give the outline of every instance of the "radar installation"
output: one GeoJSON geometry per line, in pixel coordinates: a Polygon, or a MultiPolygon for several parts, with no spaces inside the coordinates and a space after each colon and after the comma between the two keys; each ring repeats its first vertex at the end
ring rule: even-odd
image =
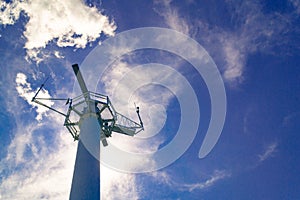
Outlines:
{"type": "Polygon", "coordinates": [[[45,81],[40,87],[32,99],[32,101],[49,109],[65,117],[64,125],[73,137],[74,141],[78,141],[78,145],[69,200],[74,200],[78,199],[93,200],[101,198],[100,192],[100,141],[101,142],[104,147],[108,146],[107,138],[111,137],[112,133],[113,132],[131,136],[135,135],[144,129],[143,123],[140,114],[139,106],[136,106],[136,112],[140,123],[138,123],[119,113],[115,110],[108,96],[89,91],[88,90],[82,75],[77,64],[73,64],[72,67],[80,87],[82,94],[74,98],[46,98],[38,97],[39,92],[42,90],[48,78],[45,81]],[[65,101],[68,106],[67,112],[64,113],[47,105],[45,101],[65,101]],[[100,135],[100,137],[95,137],[95,133],[100,135]],[[95,149],[91,152],[89,149],[95,149]],[[101,140],[97,142],[97,138],[101,140]],[[94,141],[92,142],[84,142],[86,141],[94,141]],[[92,144],[92,148],[88,146],[92,144]]]}

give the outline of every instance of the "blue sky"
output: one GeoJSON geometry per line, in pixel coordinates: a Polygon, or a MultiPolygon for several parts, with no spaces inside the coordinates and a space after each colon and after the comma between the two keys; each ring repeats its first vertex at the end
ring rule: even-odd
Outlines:
{"type": "MultiPolygon", "coordinates": [[[[67,199],[69,194],[76,152],[76,144],[63,126],[63,118],[31,103],[30,100],[41,83],[49,76],[49,80],[41,94],[46,97],[72,97],[75,80],[71,67],[73,63],[83,64],[97,46],[125,31],[137,28],[148,27],[169,28],[180,32],[195,40],[205,49],[217,66],[225,87],[227,100],[227,112],[222,134],[212,151],[203,159],[198,159],[198,152],[210,123],[211,111],[211,100],[205,80],[192,65],[181,57],[161,50],[145,49],[128,53],[115,60],[95,85],[97,91],[110,96],[115,107],[121,112],[135,118],[133,104],[135,100],[140,106],[146,129],[139,137],[135,138],[114,135],[109,141],[124,148],[126,151],[143,153],[157,151],[174,139],[178,129],[181,115],[179,95],[183,90],[182,82],[169,71],[151,71],[151,66],[146,63],[159,63],[170,67],[184,76],[193,88],[200,108],[200,120],[190,119],[191,124],[198,123],[199,127],[196,136],[189,147],[179,159],[163,169],[146,173],[124,173],[102,166],[101,171],[101,185],[102,199],[235,199],[300,199],[299,159],[300,75],[300,48],[300,0],[264,1],[218,1],[194,0],[182,1],[83,1],[38,1],[1,1],[0,22],[0,55],[1,59],[0,88],[0,136],[1,140],[0,163],[0,199],[67,199]],[[136,72],[143,79],[150,77],[166,78],[165,84],[173,83],[174,91],[164,85],[154,84],[145,85],[134,91],[129,99],[123,99],[129,87],[118,85],[125,74],[135,70],[139,65],[149,73],[136,72]]],[[[65,110],[64,104],[52,104],[57,108],[65,110]]],[[[149,164],[157,165],[158,161],[149,159],[149,164]]],[[[129,163],[134,167],[139,167],[139,163],[129,163]]],[[[195,109],[191,103],[191,109],[195,109]]]]}

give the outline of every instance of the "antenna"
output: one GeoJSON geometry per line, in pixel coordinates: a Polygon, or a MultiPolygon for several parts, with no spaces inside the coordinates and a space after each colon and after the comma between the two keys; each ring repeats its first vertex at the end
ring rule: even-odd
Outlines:
{"type": "Polygon", "coordinates": [[[40,91],[44,86],[47,81],[48,81],[49,77],[49,75],[44,82],[43,82],[38,90],[32,99],[32,103],[33,102],[40,91]]]}
{"type": "Polygon", "coordinates": [[[140,124],[143,130],[144,130],[144,128],[142,120],[140,114],[139,106],[138,105],[137,107],[135,102],[134,104],[136,108],[136,112],[138,116],[140,124]]]}

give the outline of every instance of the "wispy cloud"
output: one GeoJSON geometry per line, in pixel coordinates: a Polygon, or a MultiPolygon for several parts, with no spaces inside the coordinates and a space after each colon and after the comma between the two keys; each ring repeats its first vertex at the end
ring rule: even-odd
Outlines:
{"type": "MultiPolygon", "coordinates": [[[[12,129],[10,134],[10,141],[8,146],[1,146],[6,153],[0,160],[0,199],[68,199],[71,182],[76,149],[76,145],[70,137],[63,127],[57,126],[53,127],[53,124],[61,124],[61,118],[50,112],[48,117],[43,119],[39,117],[45,114],[44,110],[38,109],[38,122],[31,113],[27,103],[31,102],[34,92],[29,81],[24,73],[8,73],[6,78],[8,83],[5,87],[5,93],[7,97],[4,102],[6,109],[10,114],[10,119],[15,125],[12,129]]],[[[41,95],[45,94],[50,95],[44,90],[41,95]]],[[[10,71],[18,71],[16,67],[10,71]]],[[[25,72],[27,67],[23,66],[25,72]]]]}
{"type": "Polygon", "coordinates": [[[252,1],[244,1],[240,3],[235,1],[226,1],[227,7],[232,17],[228,21],[232,26],[232,30],[225,29],[219,25],[211,24],[204,19],[199,17],[190,18],[183,12],[172,4],[171,0],[165,1],[156,1],[156,5],[154,9],[164,18],[166,24],[171,28],[182,32],[189,35],[202,43],[216,61],[223,75],[224,80],[234,85],[243,81],[245,77],[244,76],[245,67],[247,63],[248,56],[256,52],[270,53],[274,52],[275,47],[282,46],[289,43],[290,39],[286,38],[289,32],[298,31],[291,23],[295,19],[294,14],[299,15],[299,2],[291,0],[295,10],[291,13],[286,14],[274,13],[264,13],[262,5],[260,3],[252,1]]]}
{"type": "Polygon", "coordinates": [[[54,120],[40,122],[24,123],[23,120],[16,118],[17,126],[10,144],[7,149],[7,155],[0,160],[0,176],[1,174],[0,189],[1,199],[66,199],[68,198],[72,177],[73,166],[75,158],[76,145],[65,131],[65,130],[59,127],[50,129],[53,131],[42,131],[52,123],[59,124],[59,119],[50,117],[54,120]],[[49,142],[47,134],[51,134],[54,139],[49,142]]]}
{"type": "Polygon", "coordinates": [[[197,189],[205,189],[211,187],[219,181],[226,178],[231,176],[231,174],[225,171],[223,171],[215,170],[213,174],[206,180],[205,181],[191,184],[183,184],[181,188],[187,190],[191,192],[197,189]]]}
{"type": "Polygon", "coordinates": [[[178,190],[193,192],[195,190],[201,190],[206,189],[213,186],[218,182],[226,178],[227,178],[231,177],[231,173],[225,170],[214,170],[212,174],[211,175],[207,175],[208,178],[202,180],[202,181],[194,183],[189,183],[182,181],[175,181],[166,171],[156,172],[151,173],[152,176],[162,183],[178,190]]]}
{"type": "Polygon", "coordinates": [[[80,0],[69,0],[65,1],[53,0],[31,0],[27,1],[19,0],[15,0],[7,4],[5,1],[1,1],[0,24],[7,25],[13,25],[20,17],[23,12],[28,19],[28,21],[25,26],[25,30],[23,34],[26,39],[25,48],[27,51],[27,56],[28,58],[38,62],[42,61],[43,57],[41,50],[47,46],[51,42],[60,47],[66,47],[85,48],[88,43],[96,40],[103,33],[109,36],[113,35],[116,28],[116,24],[100,12],[96,7],[90,7],[84,4],[84,2],[80,0]]]}
{"type": "Polygon", "coordinates": [[[190,29],[189,25],[185,19],[181,17],[179,12],[177,8],[171,6],[171,4],[172,0],[162,0],[164,1],[157,0],[159,1],[154,1],[154,4],[157,5],[154,9],[158,14],[162,16],[170,28],[171,28],[178,31],[183,33],[189,35],[190,29]]]}
{"type": "Polygon", "coordinates": [[[273,154],[277,151],[278,143],[276,142],[272,142],[274,143],[269,144],[262,153],[258,155],[259,161],[260,162],[262,162],[271,157],[275,155],[273,154]]]}

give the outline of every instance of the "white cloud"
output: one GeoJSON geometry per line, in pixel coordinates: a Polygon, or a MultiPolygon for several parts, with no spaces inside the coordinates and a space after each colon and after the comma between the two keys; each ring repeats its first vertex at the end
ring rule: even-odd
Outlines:
{"type": "Polygon", "coordinates": [[[12,3],[8,3],[4,1],[1,1],[0,4],[1,10],[2,12],[0,16],[0,23],[6,25],[10,25],[15,23],[15,21],[19,19],[20,14],[21,10],[22,10],[20,6],[18,6],[18,1],[13,1],[12,3]]]}
{"type": "Polygon", "coordinates": [[[138,186],[136,182],[136,176],[133,174],[129,174],[118,172],[114,170],[101,165],[101,199],[109,200],[122,199],[129,199],[136,200],[140,199],[139,196],[138,186]]]}
{"type": "Polygon", "coordinates": [[[277,150],[278,144],[277,142],[272,142],[274,143],[269,144],[262,153],[258,155],[259,161],[262,162],[271,157],[272,157],[277,150]]]}
{"type": "Polygon", "coordinates": [[[53,118],[47,122],[33,122],[25,125],[22,119],[17,119],[17,129],[7,150],[7,156],[0,161],[0,173],[2,178],[0,182],[0,199],[52,199],[56,200],[68,198],[71,184],[76,149],[76,145],[70,137],[66,130],[59,127],[52,129],[52,131],[45,132],[40,130],[45,126],[48,126],[52,124],[58,124],[59,119],[55,118],[53,118]],[[53,143],[49,143],[47,134],[51,134],[53,138],[55,138],[53,143]]]}
{"type": "Polygon", "coordinates": [[[228,41],[226,38],[223,42],[223,49],[225,57],[225,60],[227,64],[227,67],[225,71],[224,72],[223,77],[227,80],[234,80],[242,77],[243,69],[245,62],[245,56],[243,52],[240,48],[238,42],[239,44],[239,42],[231,38],[230,37],[228,41]]]}
{"type": "MultiPolygon", "coordinates": [[[[45,114],[48,110],[49,109],[45,107],[32,102],[32,99],[37,91],[38,90],[34,91],[31,87],[31,84],[27,82],[27,78],[25,74],[21,73],[18,73],[16,77],[16,89],[20,97],[21,97],[27,101],[30,105],[37,108],[36,112],[38,113],[36,119],[40,121],[42,118],[43,114],[45,114]]],[[[51,98],[51,97],[48,91],[44,89],[43,89],[39,92],[38,97],[45,98],[51,98]]],[[[47,105],[51,107],[54,103],[53,101],[49,101],[47,105]]]]}
{"type": "MultiPolygon", "coordinates": [[[[24,110],[23,99],[30,104],[34,93],[29,82],[28,84],[26,75],[22,73],[18,73],[15,80],[17,90],[22,99],[15,95],[14,84],[10,85],[8,90],[13,91],[8,93],[10,97],[6,103],[7,109],[11,114],[16,125],[12,130],[11,139],[10,144],[6,147],[6,156],[0,160],[0,189],[1,199],[67,199],[69,195],[76,152],[76,144],[70,136],[63,126],[53,126],[53,124],[62,124],[62,119],[54,113],[49,112],[48,117],[40,121],[30,120],[31,116],[26,112],[19,112],[24,110]]],[[[38,118],[45,114],[45,110],[38,109],[38,118]]],[[[50,97],[47,91],[41,91],[42,97],[50,97]]]]}
{"type": "Polygon", "coordinates": [[[116,26],[113,21],[110,21],[108,17],[99,12],[96,7],[90,7],[84,4],[84,2],[80,0],[68,0],[64,1],[56,0],[30,0],[26,1],[20,0],[15,0],[10,3],[2,2],[1,3],[0,23],[5,25],[9,24],[13,24],[19,19],[20,13],[24,12],[24,14],[28,17],[28,21],[25,26],[24,35],[26,39],[25,48],[27,51],[28,58],[38,62],[42,60],[43,53],[40,51],[44,48],[51,42],[55,43],[58,47],[65,47],[86,48],[87,43],[95,41],[103,33],[109,36],[113,36],[116,26]]]}
{"type": "Polygon", "coordinates": [[[225,171],[221,171],[215,170],[212,176],[206,180],[202,182],[191,184],[183,184],[182,187],[184,189],[186,189],[191,192],[192,191],[196,189],[204,189],[212,186],[218,182],[219,181],[227,177],[231,176],[231,174],[225,171]]]}
{"type": "Polygon", "coordinates": [[[64,56],[58,51],[54,51],[54,56],[58,58],[64,58],[64,56]]]}
{"type": "Polygon", "coordinates": [[[164,0],[162,1],[158,0],[153,2],[157,5],[154,10],[160,15],[164,18],[169,27],[173,29],[188,35],[190,31],[188,23],[181,17],[179,12],[178,9],[175,8],[171,6],[171,4],[172,0],[164,0]]]}
{"type": "Polygon", "coordinates": [[[151,173],[152,176],[162,183],[168,185],[173,188],[185,191],[193,192],[195,190],[202,190],[211,187],[215,184],[221,180],[222,180],[231,176],[231,173],[225,170],[214,170],[214,172],[205,179],[203,181],[195,183],[187,183],[183,181],[185,180],[180,181],[176,181],[165,171],[155,172],[151,173]]]}
{"type": "Polygon", "coordinates": [[[237,3],[234,1],[226,1],[228,11],[231,15],[231,19],[230,23],[234,26],[229,30],[217,25],[211,24],[200,18],[188,18],[185,13],[181,12],[180,9],[173,6],[171,0],[166,0],[164,1],[156,1],[154,10],[164,18],[166,24],[171,28],[189,35],[202,43],[216,61],[220,70],[222,71],[223,77],[227,82],[234,85],[243,81],[245,68],[248,56],[253,53],[258,52],[271,53],[275,47],[287,44],[290,44],[290,40],[285,37],[289,31],[293,31],[294,27],[292,21],[294,12],[299,14],[300,3],[295,0],[290,0],[294,6],[295,11],[287,14],[271,13],[264,13],[263,10],[262,5],[253,1],[244,1],[241,3],[237,3]]]}
{"type": "MultiPolygon", "coordinates": [[[[224,61],[226,64],[226,68],[224,71],[223,77],[227,80],[231,81],[237,79],[239,79],[242,75],[243,67],[245,60],[245,56],[243,50],[244,45],[240,46],[241,38],[237,38],[230,34],[223,31],[219,29],[213,30],[209,30],[207,25],[203,22],[199,20],[195,20],[196,22],[195,24],[189,23],[185,18],[183,14],[180,15],[179,10],[175,7],[171,5],[172,0],[167,0],[163,1],[156,1],[157,9],[155,6],[155,11],[165,19],[165,23],[171,28],[178,31],[191,36],[194,29],[201,29],[199,34],[201,38],[206,38],[207,41],[213,41],[218,40],[219,45],[218,50],[219,51],[221,50],[222,55],[224,55],[224,61]]],[[[196,35],[192,37],[197,37],[196,35]]]]}

